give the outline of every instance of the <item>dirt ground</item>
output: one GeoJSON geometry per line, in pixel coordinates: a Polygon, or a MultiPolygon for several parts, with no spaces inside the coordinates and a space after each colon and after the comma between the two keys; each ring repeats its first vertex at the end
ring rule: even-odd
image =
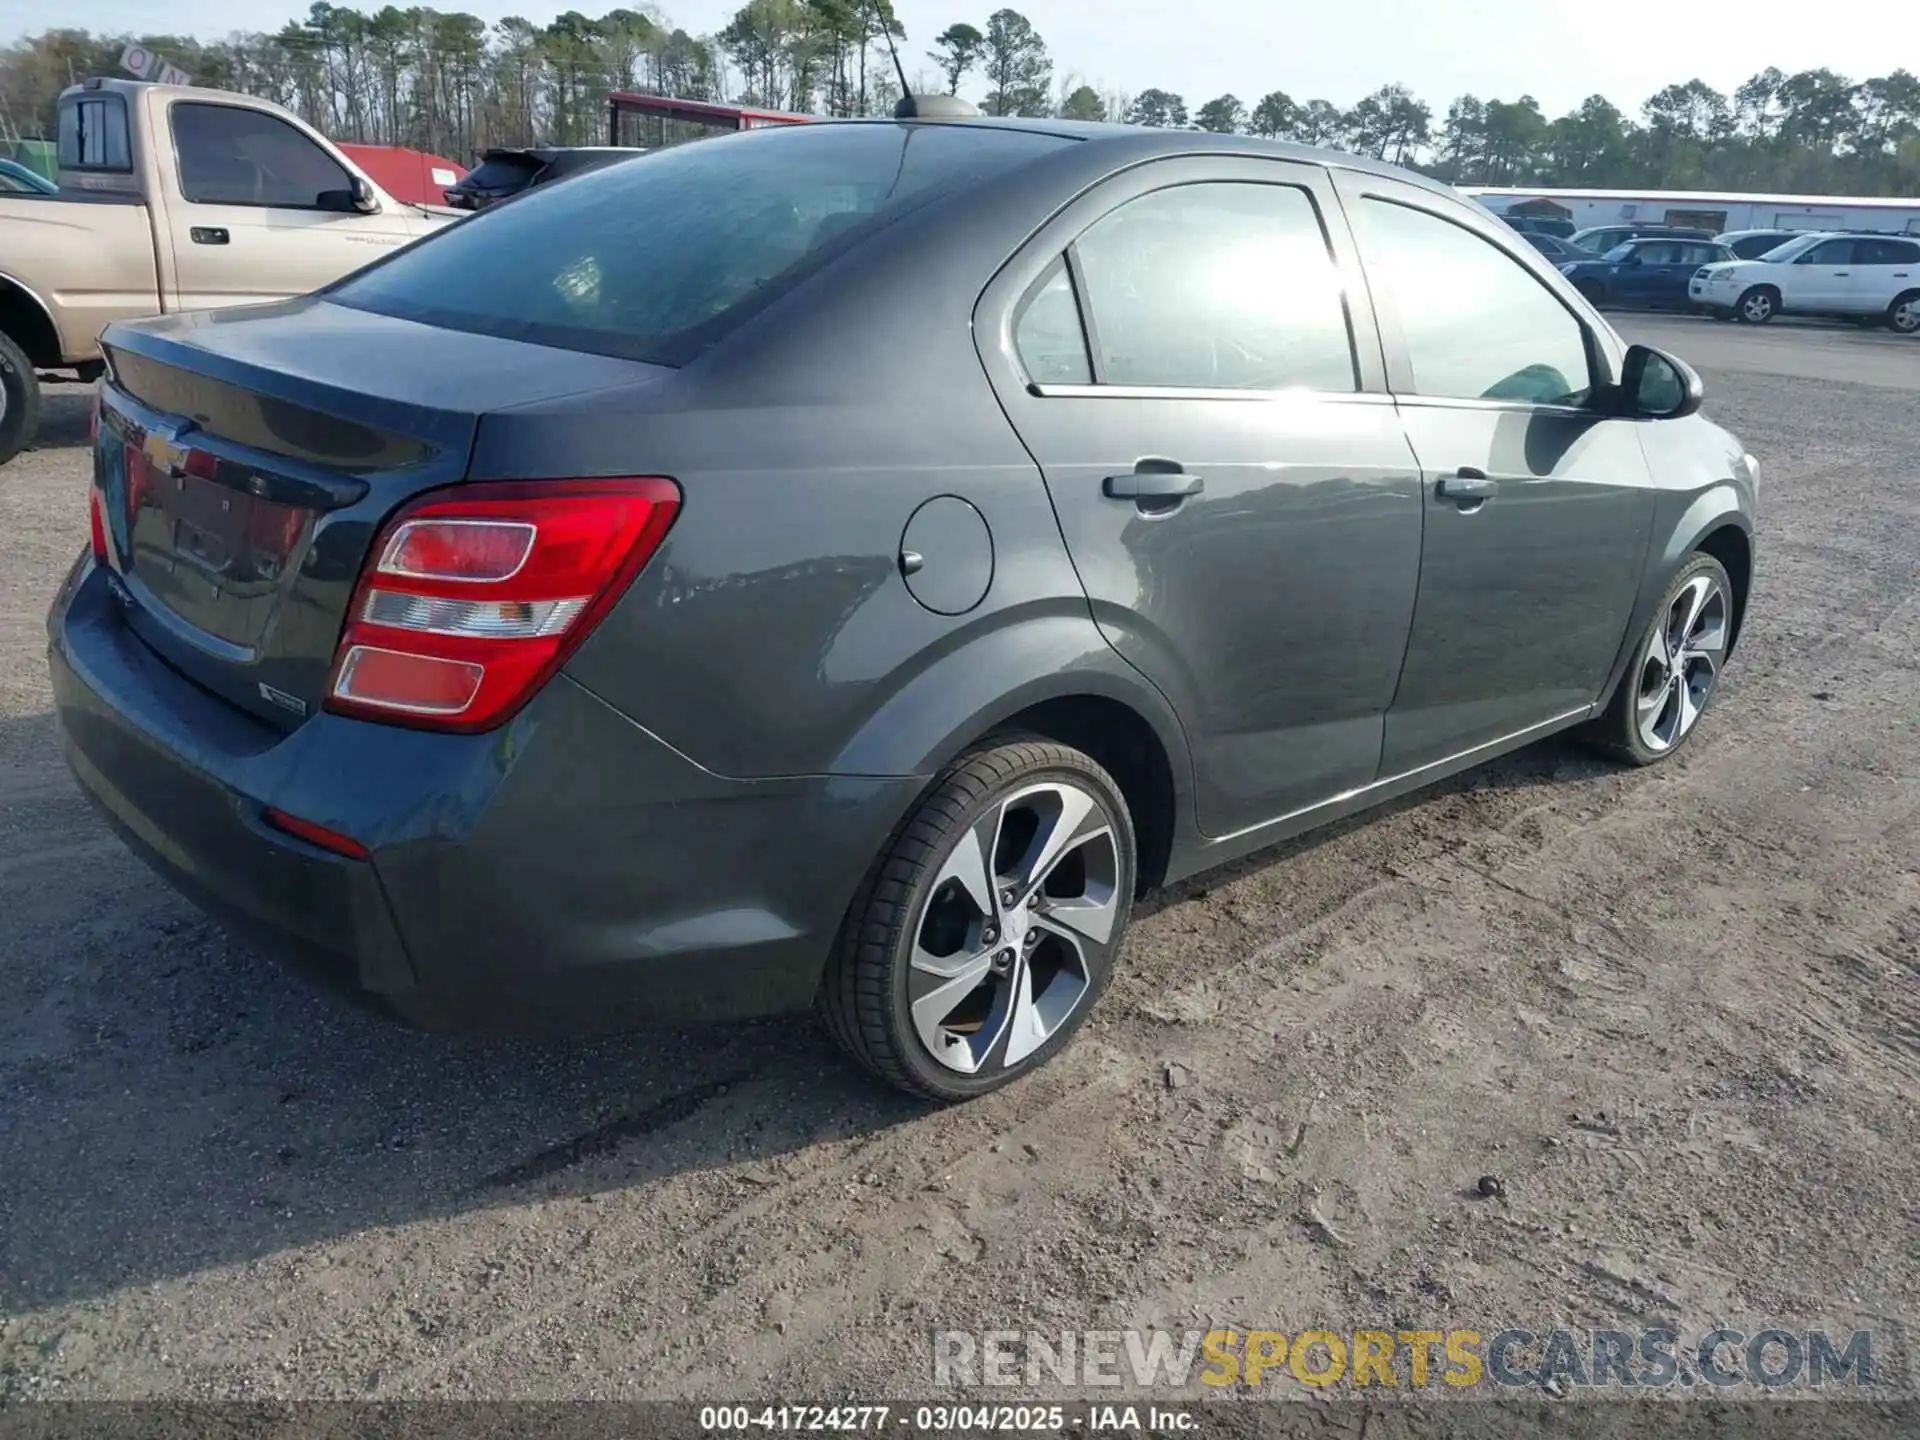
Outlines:
{"type": "Polygon", "coordinates": [[[1920,617],[1920,342],[1824,328],[1627,319],[1624,329],[1696,359],[1710,384],[1709,409],[1762,460],[1759,590],[1727,683],[1695,744],[1672,766],[1631,774],[1552,742],[1152,901],[1140,913],[1114,988],[1076,1045],[1046,1073],[966,1108],[932,1112],[864,1083],[807,1023],[655,1034],[585,1047],[491,1049],[410,1034],[321,999],[232,941],[133,861],[87,809],[57,756],[43,656],[45,604],[85,534],[84,394],[57,393],[41,447],[0,472],[0,1402],[39,1397],[926,1397],[932,1328],[1271,1327],[1677,1325],[1759,1316],[1898,1336],[1920,1303],[1920,617]]]}

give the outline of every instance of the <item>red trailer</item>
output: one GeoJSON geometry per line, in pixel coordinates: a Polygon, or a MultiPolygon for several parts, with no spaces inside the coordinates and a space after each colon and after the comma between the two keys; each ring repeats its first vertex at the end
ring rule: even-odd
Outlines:
{"type": "Polygon", "coordinates": [[[445,158],[406,147],[336,142],[339,149],[394,198],[411,203],[445,206],[445,190],[459,181],[466,173],[465,167],[445,158]]]}
{"type": "Polygon", "coordinates": [[[613,92],[609,97],[609,145],[655,149],[691,140],[767,126],[810,123],[819,117],[626,92],[613,92]]]}

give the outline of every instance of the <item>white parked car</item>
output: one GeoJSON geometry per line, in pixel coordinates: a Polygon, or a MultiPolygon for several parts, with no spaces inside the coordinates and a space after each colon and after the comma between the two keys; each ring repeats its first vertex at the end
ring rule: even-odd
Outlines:
{"type": "Polygon", "coordinates": [[[1826,315],[1886,325],[1903,334],[1920,333],[1920,239],[1812,232],[1769,252],[1764,259],[1711,264],[1700,268],[1689,282],[1689,297],[1697,307],[1750,324],[1763,324],[1780,314],[1826,315]]]}

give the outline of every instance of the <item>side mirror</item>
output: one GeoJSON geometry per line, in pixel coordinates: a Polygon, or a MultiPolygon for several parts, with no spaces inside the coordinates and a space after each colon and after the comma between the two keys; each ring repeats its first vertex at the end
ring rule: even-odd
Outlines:
{"type": "Polygon", "coordinates": [[[1627,350],[1619,390],[1623,411],[1630,416],[1649,419],[1677,419],[1696,413],[1704,402],[1704,385],[1698,373],[1678,358],[1644,345],[1634,344],[1627,350]]]}
{"type": "Polygon", "coordinates": [[[370,185],[363,177],[350,177],[349,187],[344,189],[331,189],[319,192],[316,198],[317,207],[328,212],[370,214],[379,212],[379,202],[370,185]]]}

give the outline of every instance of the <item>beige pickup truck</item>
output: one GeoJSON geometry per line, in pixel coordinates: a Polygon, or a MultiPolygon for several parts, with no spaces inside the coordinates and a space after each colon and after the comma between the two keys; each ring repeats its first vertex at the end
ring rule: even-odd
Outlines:
{"type": "Polygon", "coordinates": [[[455,212],[403,204],[382,191],[332,144],[289,112],[260,99],[215,90],[91,78],[65,91],[58,100],[58,194],[0,194],[0,464],[31,440],[39,412],[38,371],[71,371],[84,381],[100,373],[98,334],[110,321],[161,312],[268,302],[306,293],[455,218],[455,212]]]}

